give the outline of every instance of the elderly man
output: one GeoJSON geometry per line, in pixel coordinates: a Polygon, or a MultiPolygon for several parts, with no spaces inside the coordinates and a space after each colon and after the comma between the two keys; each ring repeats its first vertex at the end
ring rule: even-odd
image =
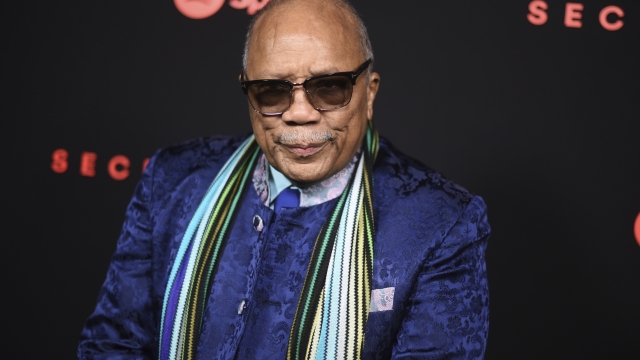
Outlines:
{"type": "Polygon", "coordinates": [[[95,311],[82,333],[78,354],[81,359],[124,358],[207,359],[482,359],[488,333],[488,292],[484,256],[489,230],[483,201],[393,148],[389,142],[379,138],[371,123],[374,101],[381,79],[372,69],[373,54],[364,26],[352,8],[342,1],[272,1],[254,20],[248,34],[240,83],[248,99],[253,134],[250,138],[217,137],[195,140],[162,150],[153,157],[129,207],[125,224],[95,311]]]}

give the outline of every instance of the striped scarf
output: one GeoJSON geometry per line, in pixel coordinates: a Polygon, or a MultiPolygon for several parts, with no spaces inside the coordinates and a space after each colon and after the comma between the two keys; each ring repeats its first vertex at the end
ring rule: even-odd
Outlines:
{"type": "MultiPolygon", "coordinates": [[[[359,359],[364,341],[364,333],[369,311],[373,265],[373,245],[372,168],[378,149],[378,135],[370,121],[365,136],[365,146],[348,186],[339,198],[316,240],[290,332],[286,360],[359,359]]],[[[160,360],[191,360],[195,358],[204,311],[214,277],[236,214],[241,204],[243,191],[251,181],[251,175],[261,149],[251,135],[234,153],[220,171],[207,191],[189,224],[182,240],[170,273],[163,303],[159,346],[160,360]]]]}

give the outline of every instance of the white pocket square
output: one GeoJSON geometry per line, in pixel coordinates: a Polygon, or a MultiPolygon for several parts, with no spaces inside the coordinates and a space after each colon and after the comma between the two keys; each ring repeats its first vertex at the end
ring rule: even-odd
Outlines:
{"type": "Polygon", "coordinates": [[[393,309],[393,304],[395,289],[395,287],[387,287],[389,288],[377,289],[372,290],[371,295],[370,312],[388,311],[393,309]]]}

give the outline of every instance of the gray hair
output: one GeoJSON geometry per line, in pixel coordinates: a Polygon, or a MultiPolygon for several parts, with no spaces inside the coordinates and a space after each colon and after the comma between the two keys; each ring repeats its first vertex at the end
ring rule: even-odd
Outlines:
{"type": "MultiPolygon", "coordinates": [[[[335,0],[334,3],[339,7],[345,10],[354,21],[357,29],[360,46],[363,55],[365,59],[371,59],[372,61],[367,70],[367,82],[373,67],[373,51],[367,30],[361,18],[351,4],[350,4],[345,0],[335,0]]],[[[271,0],[252,20],[249,25],[245,40],[244,48],[242,58],[242,65],[245,72],[247,68],[249,47],[254,27],[257,21],[271,10],[290,2],[293,0],[271,0]]]]}

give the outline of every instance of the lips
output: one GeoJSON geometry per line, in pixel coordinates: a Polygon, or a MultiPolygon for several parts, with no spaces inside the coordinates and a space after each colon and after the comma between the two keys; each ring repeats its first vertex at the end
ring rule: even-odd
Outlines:
{"type": "Polygon", "coordinates": [[[322,143],[308,144],[283,144],[283,146],[296,155],[303,157],[307,157],[317,153],[326,145],[326,141],[322,143]]]}

